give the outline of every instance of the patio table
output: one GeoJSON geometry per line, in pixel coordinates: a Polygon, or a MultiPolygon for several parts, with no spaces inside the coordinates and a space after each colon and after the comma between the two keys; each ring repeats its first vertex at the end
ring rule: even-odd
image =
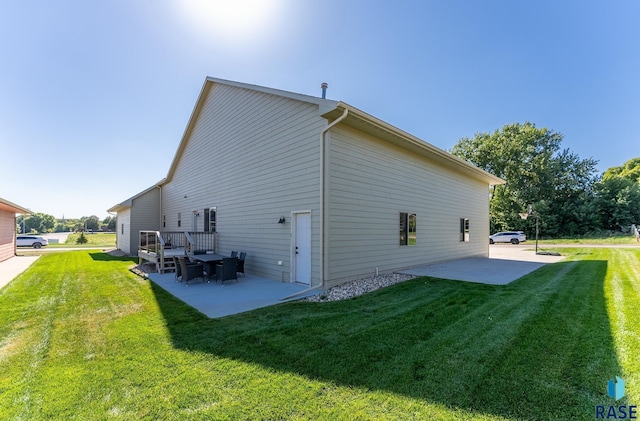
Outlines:
{"type": "Polygon", "coordinates": [[[211,279],[211,275],[215,273],[214,269],[217,264],[222,262],[225,256],[217,254],[195,254],[192,256],[190,256],[190,259],[198,261],[204,263],[204,268],[208,275],[209,279],[211,279]]]}
{"type": "Polygon", "coordinates": [[[202,262],[204,263],[221,262],[223,261],[224,256],[217,254],[196,254],[192,256],[190,256],[190,259],[202,262]]]}

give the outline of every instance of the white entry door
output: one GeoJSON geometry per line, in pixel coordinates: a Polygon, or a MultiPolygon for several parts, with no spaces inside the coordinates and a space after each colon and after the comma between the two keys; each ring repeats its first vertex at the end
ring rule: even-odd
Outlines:
{"type": "Polygon", "coordinates": [[[311,215],[308,211],[303,213],[295,213],[294,218],[293,249],[294,281],[309,285],[311,284],[311,215]]]}
{"type": "Polygon", "coordinates": [[[192,216],[192,231],[197,231],[197,219],[198,215],[199,215],[197,211],[193,211],[192,216]]]}

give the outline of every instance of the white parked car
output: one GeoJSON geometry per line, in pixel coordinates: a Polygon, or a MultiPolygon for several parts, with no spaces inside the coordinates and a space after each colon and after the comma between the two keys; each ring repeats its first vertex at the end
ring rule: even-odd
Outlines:
{"type": "Polygon", "coordinates": [[[506,232],[499,232],[490,236],[489,239],[489,244],[500,243],[507,243],[518,244],[522,242],[526,241],[526,235],[521,231],[510,231],[506,232]]]}
{"type": "Polygon", "coordinates": [[[38,249],[44,246],[48,245],[48,240],[42,236],[28,235],[18,235],[16,241],[16,245],[19,247],[32,247],[38,249]]]}

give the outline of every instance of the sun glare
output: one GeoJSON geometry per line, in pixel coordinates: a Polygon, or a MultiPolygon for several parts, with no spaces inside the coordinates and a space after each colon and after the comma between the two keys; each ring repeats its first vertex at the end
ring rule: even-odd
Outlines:
{"type": "Polygon", "coordinates": [[[239,40],[254,38],[259,34],[269,29],[270,24],[274,23],[281,11],[282,0],[177,0],[177,4],[188,19],[189,25],[193,25],[197,31],[205,35],[211,35],[239,40]]]}

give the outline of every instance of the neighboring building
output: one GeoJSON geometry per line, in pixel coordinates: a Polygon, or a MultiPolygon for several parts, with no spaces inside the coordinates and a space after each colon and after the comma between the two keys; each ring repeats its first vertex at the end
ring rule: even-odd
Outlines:
{"type": "Polygon", "coordinates": [[[153,186],[140,193],[109,209],[108,213],[117,213],[116,236],[116,247],[120,250],[128,254],[135,255],[138,249],[138,239],[139,231],[144,230],[160,231],[160,191],[157,186],[153,186]]]}
{"type": "Polygon", "coordinates": [[[2,198],[0,198],[0,261],[6,260],[16,255],[16,214],[31,214],[31,211],[2,198]]]}
{"type": "Polygon", "coordinates": [[[488,254],[489,216],[489,186],[504,183],[501,179],[345,103],[263,87],[207,77],[166,178],[154,187],[111,209],[118,212],[119,231],[127,232],[126,218],[130,218],[130,247],[136,230],[145,229],[208,231],[216,231],[217,252],[225,254],[235,249],[247,252],[246,271],[267,278],[326,287],[351,279],[436,262],[488,254]],[[152,192],[159,195],[156,211],[137,209],[136,199],[152,192]],[[140,218],[134,227],[133,215],[139,211],[140,218]]]}

